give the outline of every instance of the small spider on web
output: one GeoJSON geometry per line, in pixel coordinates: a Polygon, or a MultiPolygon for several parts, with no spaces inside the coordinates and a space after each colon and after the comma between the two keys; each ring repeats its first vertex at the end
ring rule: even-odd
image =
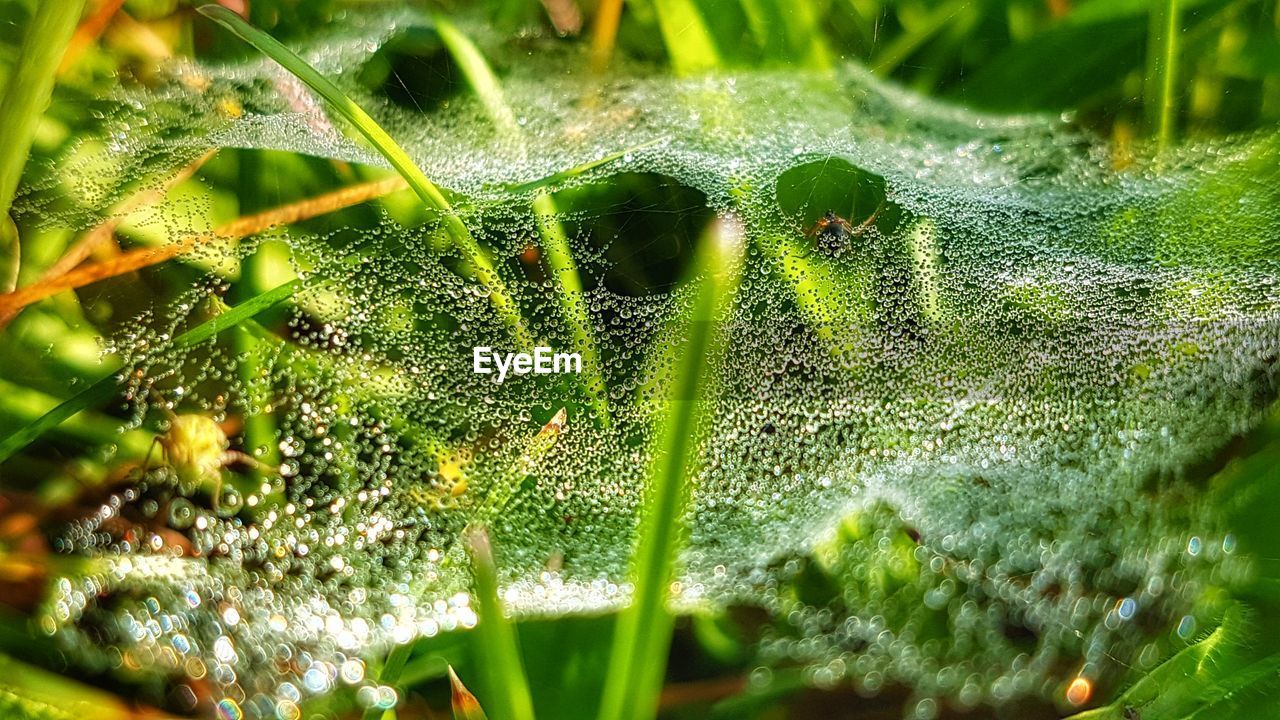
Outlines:
{"type": "Polygon", "coordinates": [[[813,241],[813,245],[807,248],[802,257],[807,257],[815,247],[830,256],[838,256],[848,249],[852,242],[853,238],[861,236],[873,227],[884,207],[885,203],[882,199],[873,212],[856,226],[829,208],[811,227],[800,230],[804,236],[813,241]]]}

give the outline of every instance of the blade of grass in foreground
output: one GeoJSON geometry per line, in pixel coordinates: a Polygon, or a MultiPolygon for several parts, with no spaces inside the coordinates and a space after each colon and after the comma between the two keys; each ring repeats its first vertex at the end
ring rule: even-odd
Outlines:
{"type": "MultiPolygon", "coordinates": [[[[558,210],[553,198],[547,192],[539,190],[535,195],[533,206],[546,259],[559,290],[557,295],[574,340],[576,351],[581,355],[583,384],[600,423],[606,427],[610,421],[606,386],[600,370],[601,366],[579,272],[571,252],[568,238],[558,220],[558,210]]],[[[487,114],[502,134],[523,144],[523,135],[503,95],[499,81],[475,44],[445,18],[436,16],[435,25],[445,45],[485,108],[487,114]]]]}
{"type": "Polygon", "coordinates": [[[506,720],[534,720],[532,698],[522,660],[514,627],[505,615],[498,589],[496,566],[488,534],[483,528],[473,527],[467,530],[464,539],[471,559],[473,576],[473,597],[476,601],[477,621],[475,631],[482,653],[479,664],[485,673],[487,694],[484,700],[497,717],[506,720]]]}
{"type": "Polygon", "coordinates": [[[0,711],[7,720],[15,720],[49,718],[90,717],[99,720],[138,720],[145,717],[161,720],[166,716],[156,711],[134,707],[110,693],[15,659],[7,655],[0,655],[0,711]]]}
{"type": "MultiPolygon", "coordinates": [[[[114,371],[60,404],[39,418],[0,441],[0,462],[4,461],[54,427],[88,407],[105,402],[117,389],[119,381],[114,371]]],[[[237,305],[180,334],[173,340],[171,348],[180,350],[193,347],[291,297],[301,285],[301,280],[292,280],[237,305]]]]}
{"type": "Polygon", "coordinates": [[[650,465],[647,470],[647,489],[630,570],[634,587],[631,605],[620,613],[615,631],[599,717],[603,720],[640,720],[654,717],[674,623],[666,605],[677,559],[687,533],[684,522],[690,492],[689,483],[699,463],[699,428],[704,427],[713,409],[717,367],[726,343],[723,322],[739,282],[745,242],[741,221],[731,214],[719,218],[702,241],[690,270],[698,277],[691,306],[678,322],[664,351],[666,401],[657,409],[650,465]]]}
{"type": "Polygon", "coordinates": [[[1180,38],[1180,0],[1154,0],[1151,6],[1145,79],[1144,98],[1148,131],[1155,134],[1158,150],[1164,150],[1173,140],[1177,100],[1174,88],[1177,79],[1180,38]]]}
{"type": "Polygon", "coordinates": [[[426,205],[439,213],[447,233],[480,282],[486,287],[496,311],[511,330],[521,348],[529,351],[534,345],[514,300],[491,263],[444,196],[407,154],[376,121],[338,87],[273,37],[249,24],[238,15],[224,7],[216,5],[202,5],[198,11],[224,27],[279,64],[327,101],[333,109],[349,121],[405,180],[426,205]]]}
{"type": "Polygon", "coordinates": [[[44,112],[53,90],[56,69],[83,11],[84,0],[44,0],[37,3],[34,16],[30,22],[19,53],[17,65],[9,79],[0,103],[0,135],[5,139],[0,145],[0,215],[7,215],[18,186],[38,121],[44,112]]]}

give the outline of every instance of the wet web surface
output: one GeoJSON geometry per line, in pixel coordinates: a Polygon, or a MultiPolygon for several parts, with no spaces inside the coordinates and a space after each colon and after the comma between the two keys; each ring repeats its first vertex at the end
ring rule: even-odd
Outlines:
{"type": "MultiPolygon", "coordinates": [[[[552,616],[614,609],[626,601],[625,569],[638,517],[666,328],[689,302],[677,269],[711,217],[732,212],[743,219],[750,248],[728,327],[733,349],[723,364],[674,604],[681,609],[759,605],[780,621],[760,647],[767,663],[800,664],[820,686],[850,679],[866,692],[897,682],[915,688],[923,718],[944,698],[963,707],[1059,693],[1065,679],[1154,662],[1158,638],[1196,634],[1195,602],[1206,587],[1244,569],[1231,561],[1231,539],[1183,471],[1252,426],[1270,399],[1280,330],[1275,138],[1262,136],[1186,146],[1155,172],[1112,170],[1110,149],[1055,119],[984,117],[905,95],[848,66],[828,76],[756,71],[680,81],[633,68],[602,84],[570,50],[491,43],[522,137],[497,134],[477,104],[459,95],[422,112],[369,90],[361,75],[387,39],[426,21],[405,15],[352,18],[344,35],[313,45],[307,57],[357,95],[438,184],[457,193],[460,217],[490,253],[539,345],[574,348],[554,276],[520,259],[543,233],[529,207],[535,192],[508,189],[632,148],[627,154],[556,187],[607,387],[608,421],[587,401],[580,375],[523,375],[500,384],[471,370],[474,346],[515,350],[511,333],[435,225],[376,212],[320,233],[281,229],[238,243],[205,244],[181,259],[200,278],[174,304],[159,304],[112,340],[131,372],[120,390],[136,426],[166,428],[169,410],[235,419],[272,417],[271,445],[243,450],[279,462],[280,472],[238,472],[215,511],[206,488],[157,461],[141,481],[65,531],[58,549],[84,561],[57,583],[42,623],[81,664],[203,677],[251,717],[289,716],[307,697],[350,685],[368,705],[395,699],[367,675],[365,661],[396,644],[473,625],[460,532],[470,522],[490,525],[514,614],[552,616]],[[189,352],[168,349],[168,339],[209,312],[209,299],[264,237],[287,248],[304,285],[276,327],[234,331],[189,352]],[[831,208],[857,224],[883,205],[870,229],[818,250],[799,232],[831,208]],[[539,431],[563,406],[568,420],[550,442],[539,431]]],[[[47,214],[49,224],[90,226],[92,211],[49,212],[54,194],[70,192],[86,208],[109,207],[122,191],[118,179],[173,172],[209,148],[261,148],[381,167],[380,158],[345,138],[296,82],[268,63],[178,68],[159,90],[124,90],[103,114],[103,135],[74,154],[70,186],[26,188],[18,212],[47,214]]],[[[139,223],[172,240],[208,231],[208,197],[173,196],[139,223]]]]}

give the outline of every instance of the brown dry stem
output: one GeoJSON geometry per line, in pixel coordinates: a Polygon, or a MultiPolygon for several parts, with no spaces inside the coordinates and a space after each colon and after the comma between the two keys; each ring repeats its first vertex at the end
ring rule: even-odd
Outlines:
{"type": "Polygon", "coordinates": [[[137,248],[102,261],[74,268],[62,274],[44,279],[13,292],[0,295],[0,322],[15,315],[28,305],[63,291],[82,287],[164,262],[211,241],[244,238],[277,227],[316,217],[369,201],[407,188],[405,181],[398,176],[348,187],[244,217],[221,226],[208,233],[194,235],[155,248],[137,248]]]}

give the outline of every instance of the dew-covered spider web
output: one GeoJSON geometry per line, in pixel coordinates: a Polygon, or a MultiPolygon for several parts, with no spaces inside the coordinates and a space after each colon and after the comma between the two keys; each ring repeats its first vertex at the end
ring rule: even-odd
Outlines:
{"type": "MultiPolygon", "coordinates": [[[[1060,694],[1067,680],[1153,663],[1160,639],[1195,635],[1199,597],[1244,570],[1189,470],[1253,425],[1271,400],[1280,332],[1280,187],[1273,135],[1191,143],[1171,155],[1119,164],[1120,152],[1059,118],[985,116],[909,96],[848,65],[829,73],[746,71],[680,80],[637,66],[600,80],[583,58],[561,44],[477,37],[499,71],[520,135],[502,134],[465,91],[419,109],[370,79],[392,46],[431,27],[425,17],[362,13],[303,53],[369,109],[449,196],[494,265],[538,345],[578,348],[557,274],[543,260],[548,221],[561,224],[576,265],[605,401],[589,400],[586,375],[523,375],[501,382],[473,371],[473,348],[518,349],[492,295],[410,194],[236,241],[202,242],[172,263],[194,280],[177,298],[163,297],[111,339],[126,368],[116,402],[136,426],[163,434],[175,412],[232,421],[231,444],[280,468],[224,467],[221,499],[159,457],[92,515],[69,525],[58,546],[84,569],[57,580],[42,624],[81,665],[191,678],[249,717],[292,717],[305,699],[346,685],[368,705],[396,700],[365,668],[394,644],[471,627],[468,562],[458,536],[469,522],[490,527],[510,610],[521,617],[601,612],[627,603],[627,571],[659,400],[659,350],[689,300],[688,257],[716,215],[742,218],[748,252],[727,326],[732,350],[723,358],[672,603],[678,610],[761,607],[774,619],[758,649],[763,667],[802,666],[809,683],[912,687],[911,712],[929,718],[943,701],[964,708],[1060,694]],[[247,256],[283,247],[303,285],[285,305],[192,350],[171,350],[171,337],[216,312],[247,256]],[[862,229],[820,244],[803,233],[829,208],[862,229]],[[253,418],[269,418],[270,443],[251,447],[244,439],[253,418]],[[530,207],[538,193],[553,192],[559,216],[539,219],[530,207]],[[527,185],[603,159],[608,162],[535,188],[527,185]],[[539,431],[563,407],[567,418],[559,433],[539,431]]],[[[347,137],[306,90],[272,63],[173,67],[155,88],[122,90],[102,112],[102,135],[75,148],[60,184],[26,188],[18,211],[52,225],[89,228],[139,180],[157,185],[211,148],[251,148],[309,156],[354,184],[385,166],[379,156],[347,137]],[[69,192],[80,211],[52,201],[69,192]]],[[[207,234],[217,197],[186,191],[132,217],[141,234],[167,243],[207,234]]]]}

